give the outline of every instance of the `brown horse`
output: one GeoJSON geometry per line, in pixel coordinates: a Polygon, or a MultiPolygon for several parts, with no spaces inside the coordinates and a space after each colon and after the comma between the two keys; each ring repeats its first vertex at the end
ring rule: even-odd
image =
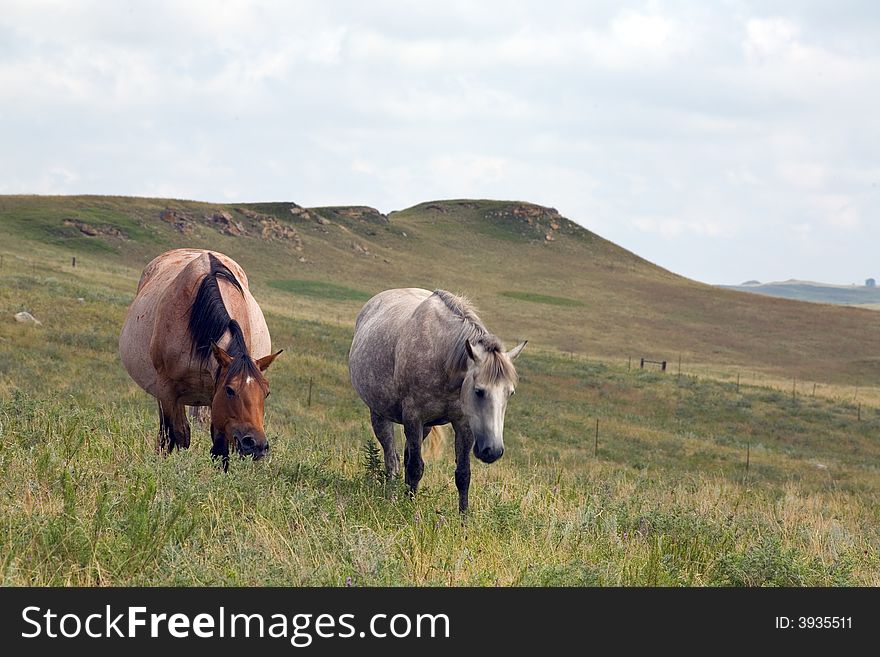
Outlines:
{"type": "Polygon", "coordinates": [[[268,382],[263,373],[281,352],[271,354],[271,341],[263,314],[250,292],[246,275],[237,263],[221,253],[196,249],[176,249],[162,254],[149,263],[142,273],[135,298],[127,313],[120,337],[120,354],[125,369],[140,386],[158,400],[160,425],[156,448],[160,452],[188,448],[190,444],[190,429],[184,406],[211,406],[212,458],[221,457],[224,470],[228,468],[230,447],[242,454],[260,458],[268,452],[269,444],[264,431],[264,402],[269,393],[268,382]]]}

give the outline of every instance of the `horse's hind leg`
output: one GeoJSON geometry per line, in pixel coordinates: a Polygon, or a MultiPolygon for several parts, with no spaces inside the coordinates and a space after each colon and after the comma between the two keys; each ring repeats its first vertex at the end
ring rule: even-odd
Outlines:
{"type": "Polygon", "coordinates": [[[389,481],[398,476],[400,467],[398,454],[394,446],[394,427],[391,421],[381,417],[371,410],[371,421],[374,432],[384,451],[384,459],[386,471],[386,476],[389,481]]]}
{"type": "Polygon", "coordinates": [[[412,494],[415,494],[424,471],[424,462],[422,458],[421,451],[423,436],[423,426],[421,421],[417,419],[410,419],[404,416],[404,430],[406,438],[404,454],[405,481],[412,494]]]}
{"type": "Polygon", "coordinates": [[[174,448],[185,449],[190,446],[190,427],[186,417],[185,406],[173,400],[159,398],[160,429],[156,448],[158,453],[165,452],[170,454],[174,448]]]}

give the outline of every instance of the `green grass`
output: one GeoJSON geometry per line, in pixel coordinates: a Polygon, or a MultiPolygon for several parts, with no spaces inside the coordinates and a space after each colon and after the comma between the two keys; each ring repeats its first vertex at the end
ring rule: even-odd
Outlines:
{"type": "Polygon", "coordinates": [[[565,306],[574,307],[587,305],[584,302],[574,299],[562,297],[525,292],[511,291],[503,291],[499,293],[502,296],[518,300],[557,306],[565,306]]]}
{"type": "Polygon", "coordinates": [[[357,585],[822,585],[880,584],[878,486],[877,412],[863,407],[861,423],[850,405],[828,400],[788,396],[762,388],[642,371],[535,349],[526,351],[517,363],[522,382],[508,409],[505,458],[490,467],[474,462],[471,515],[463,522],[457,515],[451,444],[443,445],[439,459],[429,462],[420,495],[410,501],[399,482],[385,485],[366,410],[347,382],[346,358],[351,331],[345,326],[272,312],[266,316],[277,344],[294,343],[269,371],[273,393],[267,404],[267,429],[273,444],[272,456],[262,462],[234,461],[225,476],[211,464],[206,430],[196,429],[191,450],[162,458],[152,448],[157,422],[153,400],[132,383],[120,366],[113,346],[126,302],[102,285],[26,276],[2,276],[0,304],[5,310],[20,298],[44,320],[43,328],[0,322],[0,582],[9,585],[267,584],[342,585],[348,577],[357,585]],[[595,417],[600,418],[599,454],[593,455],[595,417]],[[308,380],[313,380],[312,403],[307,405],[308,380]],[[751,450],[749,471],[745,469],[745,445],[751,450]]]}
{"type": "Polygon", "coordinates": [[[246,205],[296,228],[303,244],[300,250],[291,243],[223,235],[199,218],[221,210],[236,215],[238,205],[164,199],[89,196],[73,197],[0,196],[0,255],[23,266],[45,263],[45,275],[75,255],[83,265],[123,271],[136,278],[141,268],[158,253],[177,246],[211,248],[231,255],[245,268],[261,304],[295,305],[299,312],[314,318],[328,317],[323,301],[338,301],[337,323],[344,321],[364,295],[392,287],[441,288],[466,294],[474,299],[492,329],[505,339],[528,338],[530,343],[614,359],[651,355],[671,361],[681,355],[686,369],[706,365],[720,370],[747,369],[769,376],[864,387],[878,386],[876,356],[880,351],[880,314],[867,310],[797,302],[719,289],[693,282],[663,270],[565,219],[526,203],[482,200],[436,201],[389,214],[387,223],[376,215],[353,213],[345,208],[321,208],[328,224],[290,214],[291,203],[278,202],[246,205]],[[77,217],[93,225],[112,225],[124,232],[128,239],[57,234],[65,217],[77,217]],[[183,235],[158,218],[166,208],[186,213],[197,221],[194,233],[183,235]],[[268,285],[268,281],[320,281],[361,293],[303,287],[283,291],[268,285]],[[570,299],[573,305],[542,304],[540,313],[535,311],[538,297],[570,299]],[[529,298],[505,296],[502,291],[528,293],[529,298]]]}
{"type": "Polygon", "coordinates": [[[343,301],[367,301],[372,295],[363,291],[323,281],[303,280],[270,280],[268,285],[277,289],[294,294],[324,299],[343,301]]]}
{"type": "MultiPolygon", "coordinates": [[[[560,322],[588,344],[630,322],[662,340],[664,327],[652,307],[600,316],[606,331],[575,325],[598,307],[595,289],[565,288],[588,307],[540,305],[498,294],[500,277],[479,283],[476,270],[519,276],[502,244],[473,262],[466,255],[425,258],[420,235],[433,235],[429,215],[398,213],[370,246],[379,257],[352,254],[345,231],[325,233],[302,223],[305,264],[280,244],[205,234],[192,239],[216,242],[244,265],[278,347],[286,350],[268,372],[272,390],[265,415],[272,455],[259,462],[233,460],[227,475],[213,467],[206,428],[195,428],[191,450],[161,458],[152,451],[158,424],[154,400],[133,383],[119,364],[115,341],[143,264],[155,253],[155,241],[123,243],[128,261],[111,252],[86,257],[72,269],[67,248],[36,239],[14,221],[0,223],[5,238],[0,283],[0,585],[344,585],[493,585],[732,586],[880,585],[880,411],[852,398],[805,394],[802,382],[792,392],[700,376],[628,369],[626,359],[561,353],[549,334],[522,330],[560,322]],[[367,291],[405,284],[404,269],[425,278],[418,284],[470,291],[488,325],[506,337],[529,333],[530,343],[516,363],[521,382],[506,414],[504,458],[490,466],[474,461],[470,514],[458,517],[452,448],[448,438],[427,468],[420,493],[410,500],[399,482],[385,483],[366,408],[350,387],[346,362],[354,316],[367,291]],[[17,324],[10,315],[28,309],[44,323],[39,327],[17,324]],[[293,287],[278,289],[270,281],[290,281],[293,287]]],[[[541,296],[555,287],[527,257],[528,275],[509,284],[541,296]]],[[[150,232],[149,218],[173,201],[133,200],[133,212],[150,232]]],[[[683,305],[693,329],[724,295],[683,305]]],[[[844,318],[822,323],[811,311],[785,320],[805,322],[815,338],[844,318]]],[[[848,381],[845,352],[823,361],[837,380],[848,381]]],[[[154,236],[163,247],[180,243],[160,225],[154,236]]],[[[796,341],[776,347],[810,354],[811,345],[796,341]]],[[[533,247],[552,260],[562,256],[549,249],[566,243],[533,247]]],[[[859,381],[859,401],[872,393],[871,381],[859,381]]],[[[868,365],[872,346],[867,341],[858,353],[868,365]]],[[[777,318],[802,306],[774,306],[777,318]]],[[[744,366],[762,367],[738,355],[744,366]]],[[[694,289],[669,287],[686,296],[694,289]]],[[[686,320],[670,319],[675,331],[686,320]]]]}

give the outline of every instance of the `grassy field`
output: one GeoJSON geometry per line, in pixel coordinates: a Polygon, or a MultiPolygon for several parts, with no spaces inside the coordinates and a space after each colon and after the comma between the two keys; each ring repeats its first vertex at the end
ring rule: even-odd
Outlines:
{"type": "MultiPolygon", "coordinates": [[[[198,204],[142,199],[98,199],[0,199],[0,496],[0,582],[6,585],[137,584],[314,585],[880,585],[880,403],[872,364],[871,312],[735,295],[687,282],[638,260],[593,236],[559,233],[550,245],[540,244],[544,229],[528,223],[502,238],[505,206],[459,201],[431,205],[475,204],[462,214],[431,209],[394,213],[386,223],[322,209],[334,224],[296,223],[305,247],[224,235],[200,225],[193,235],[178,236],[154,217],[168,205],[193,214],[198,204]],[[522,335],[532,340],[517,363],[521,382],[507,414],[505,458],[490,466],[474,462],[470,515],[462,521],[457,512],[451,444],[427,465],[423,488],[411,501],[397,483],[383,483],[366,410],[348,383],[346,358],[354,316],[364,295],[395,283],[470,291],[488,324],[510,342],[522,335]],[[226,476],[212,466],[206,429],[196,430],[191,450],[164,458],[152,452],[157,423],[154,401],[128,378],[116,356],[117,334],[143,265],[152,255],[183,241],[228,251],[245,266],[277,346],[286,350],[269,372],[273,393],[266,405],[273,454],[259,463],[234,460],[226,476]],[[695,296],[693,314],[638,325],[646,343],[659,344],[675,321],[710,327],[728,316],[730,299],[800,328],[797,341],[783,345],[771,363],[737,352],[687,351],[682,375],[627,368],[627,354],[640,355],[619,335],[592,340],[595,323],[610,321],[596,291],[552,284],[554,265],[598,244],[622,289],[617,303],[654,284],[677,293],[681,309],[695,296]],[[491,249],[453,257],[436,243],[429,258],[419,245],[443,232],[468,230],[478,211],[501,212],[479,230],[491,249]],[[120,228],[127,237],[92,238],[51,232],[68,216],[120,228]],[[826,368],[788,367],[790,353],[812,354],[824,351],[826,368]],[[506,270],[510,257],[499,244],[546,254],[506,270]],[[21,309],[34,313],[43,326],[17,324],[10,316],[21,309]],[[462,284],[479,267],[491,273],[485,283],[462,284]],[[832,328],[847,335],[838,351],[828,345],[832,328]],[[584,306],[539,300],[539,296],[582,302],[584,306]],[[566,344],[569,332],[583,342],[576,350],[566,344]],[[541,322],[554,325],[533,335],[528,328],[541,322]],[[536,297],[509,297],[510,290],[536,297]]],[[[256,212],[286,211],[286,205],[262,204],[256,212]]],[[[771,339],[765,336],[757,352],[772,352],[771,339]]]]}

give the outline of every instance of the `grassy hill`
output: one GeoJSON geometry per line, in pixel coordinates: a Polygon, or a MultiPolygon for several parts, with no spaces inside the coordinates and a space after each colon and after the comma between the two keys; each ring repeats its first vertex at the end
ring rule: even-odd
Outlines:
{"type": "MultiPolygon", "coordinates": [[[[880,384],[880,315],[862,309],[830,307],[747,295],[694,282],[657,267],[547,209],[525,203],[462,200],[429,202],[385,216],[370,208],[301,208],[291,203],[225,205],[170,200],[105,197],[20,197],[0,196],[0,231],[9,265],[24,271],[33,259],[38,267],[65,266],[75,254],[82,264],[114,268],[116,290],[129,293],[145,262],[165,249],[186,245],[215,248],[236,258],[249,273],[258,299],[272,307],[351,324],[362,300],[383,289],[400,286],[440,287],[469,295],[479,305],[490,327],[507,340],[525,337],[546,348],[623,360],[630,357],[674,361],[681,357],[686,366],[735,371],[742,368],[787,378],[866,386],[880,384]],[[85,223],[97,236],[86,235],[74,222],[85,223]],[[207,218],[225,212],[232,224],[207,218]],[[281,238],[279,230],[296,231],[296,237],[281,238]]],[[[77,276],[69,266],[66,275],[77,276]]]]}
{"type": "Polygon", "coordinates": [[[767,298],[707,287],[664,271],[545,208],[518,202],[457,200],[431,202],[385,216],[367,207],[304,209],[291,203],[228,205],[160,199],[4,196],[0,206],[0,584],[302,584],[335,585],[417,584],[792,585],[880,584],[880,459],[876,312],[767,298]],[[347,380],[346,358],[355,314],[365,299],[380,289],[407,284],[469,293],[485,322],[509,343],[526,336],[530,345],[517,363],[521,383],[507,415],[504,459],[488,467],[475,462],[469,519],[458,519],[450,444],[427,467],[424,487],[414,501],[380,480],[367,413],[347,380]],[[151,449],[157,427],[154,401],[128,378],[116,355],[117,334],[144,264],[163,250],[183,245],[211,247],[240,261],[267,316],[274,344],[287,350],[269,372],[273,393],[267,403],[267,429],[273,441],[273,455],[261,462],[236,461],[225,476],[210,465],[206,430],[195,430],[192,450],[161,459],[151,449]],[[643,355],[675,361],[667,374],[627,367],[643,355]],[[12,313],[33,312],[42,326],[15,323],[12,313]],[[678,353],[683,355],[683,375],[676,375],[678,353]]]}
{"type": "Polygon", "coordinates": [[[729,289],[781,298],[828,304],[834,304],[872,306],[880,304],[880,288],[863,286],[845,286],[822,284],[805,281],[790,280],[790,281],[738,286],[721,286],[729,289]]]}

